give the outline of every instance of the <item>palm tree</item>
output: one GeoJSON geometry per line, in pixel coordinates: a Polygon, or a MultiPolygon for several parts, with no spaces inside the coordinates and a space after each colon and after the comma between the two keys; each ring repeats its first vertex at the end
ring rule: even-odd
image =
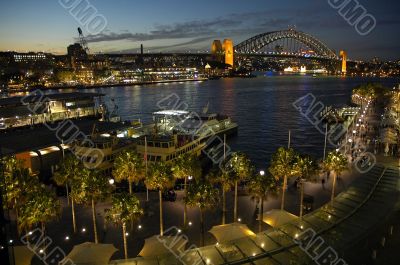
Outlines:
{"type": "Polygon", "coordinates": [[[61,213],[61,206],[59,201],[54,193],[39,185],[36,190],[28,195],[26,202],[20,206],[19,225],[19,229],[31,229],[33,225],[39,224],[41,225],[42,233],[43,235],[45,231],[45,224],[59,217],[61,213]]]}
{"type": "Polygon", "coordinates": [[[104,201],[108,195],[111,191],[112,187],[109,183],[108,179],[98,171],[85,168],[83,168],[80,175],[78,180],[73,183],[71,191],[71,196],[79,203],[84,203],[91,204],[92,212],[92,216],[94,236],[95,241],[96,245],[98,242],[98,238],[96,220],[96,211],[95,206],[98,201],[104,201]]]}
{"type": "Polygon", "coordinates": [[[73,196],[69,196],[74,194],[73,188],[73,184],[79,177],[82,172],[83,164],[76,157],[72,155],[67,155],[60,164],[58,170],[54,174],[53,179],[58,186],[65,186],[67,191],[67,199],[71,198],[71,208],[72,216],[73,230],[75,234],[77,230],[76,222],[75,207],[75,200],[73,196]],[[71,194],[68,191],[70,186],[71,190],[71,194]]]}
{"type": "Polygon", "coordinates": [[[198,207],[200,210],[200,217],[201,239],[201,246],[204,246],[204,210],[212,208],[218,205],[219,199],[219,194],[218,189],[214,188],[214,187],[208,180],[202,179],[197,179],[188,187],[187,194],[185,198],[185,202],[190,206],[194,207],[198,207]]]}
{"type": "Polygon", "coordinates": [[[264,209],[264,202],[268,197],[268,195],[277,195],[278,191],[278,184],[276,179],[272,176],[268,174],[262,173],[253,174],[251,178],[247,184],[247,190],[252,196],[257,197],[260,202],[259,215],[259,232],[263,231],[262,230],[262,226],[264,209]]]}
{"type": "Polygon", "coordinates": [[[126,230],[126,222],[138,219],[143,215],[143,209],[140,208],[140,203],[137,197],[131,194],[125,193],[121,193],[112,195],[112,209],[105,209],[105,217],[108,222],[112,222],[118,225],[122,225],[124,248],[125,259],[129,258],[128,257],[127,249],[126,230]]]}
{"type": "Polygon", "coordinates": [[[113,176],[118,183],[124,180],[127,180],[129,184],[129,193],[132,194],[132,183],[137,183],[144,178],[144,169],[143,158],[133,150],[129,150],[120,153],[116,158],[114,162],[114,167],[112,173],[113,176]]]}
{"type": "Polygon", "coordinates": [[[170,165],[164,162],[156,162],[152,163],[149,169],[150,174],[146,177],[145,184],[148,189],[157,190],[158,188],[159,194],[159,200],[160,206],[159,204],[160,216],[160,236],[163,236],[163,217],[162,196],[162,192],[166,189],[173,187],[174,183],[174,179],[172,173],[170,165]]]}
{"type": "Polygon", "coordinates": [[[323,162],[323,166],[325,170],[330,172],[331,170],[333,173],[333,180],[331,198],[331,202],[333,202],[335,195],[335,191],[337,176],[341,174],[344,170],[348,169],[348,161],[346,157],[341,153],[336,151],[331,151],[333,152],[328,153],[326,160],[323,162]]]}
{"type": "MultiPolygon", "coordinates": [[[[175,160],[172,170],[175,179],[184,179],[184,193],[186,197],[187,189],[187,181],[189,176],[190,176],[196,179],[200,177],[201,177],[201,172],[202,170],[201,165],[197,157],[189,154],[187,154],[179,156],[177,160],[175,160]]],[[[184,219],[183,223],[185,228],[187,227],[187,206],[185,202],[184,205],[184,219]]]]}
{"type": "Polygon", "coordinates": [[[279,147],[277,151],[272,157],[271,164],[269,168],[269,172],[278,180],[283,178],[282,193],[281,206],[281,210],[284,210],[285,199],[285,195],[287,184],[288,178],[295,176],[297,172],[296,169],[296,159],[297,155],[292,148],[287,149],[283,147],[279,147]]]}
{"type": "Polygon", "coordinates": [[[245,154],[238,152],[232,154],[228,161],[226,162],[226,166],[225,170],[227,171],[226,174],[229,174],[232,178],[234,182],[235,191],[234,198],[234,222],[238,221],[237,220],[238,188],[238,182],[242,181],[249,177],[252,173],[253,169],[250,160],[245,154]]]}
{"type": "Polygon", "coordinates": [[[222,195],[222,224],[223,226],[226,222],[226,211],[227,213],[226,204],[226,193],[232,189],[235,185],[235,182],[230,171],[220,170],[219,168],[216,168],[212,169],[208,176],[208,179],[213,183],[217,183],[221,185],[222,195]]]}
{"type": "Polygon", "coordinates": [[[296,165],[298,173],[300,185],[300,212],[299,217],[302,218],[303,214],[303,208],[304,188],[304,182],[309,181],[315,182],[318,178],[317,171],[318,173],[318,166],[316,162],[310,157],[306,155],[298,156],[298,157],[296,165]]]}

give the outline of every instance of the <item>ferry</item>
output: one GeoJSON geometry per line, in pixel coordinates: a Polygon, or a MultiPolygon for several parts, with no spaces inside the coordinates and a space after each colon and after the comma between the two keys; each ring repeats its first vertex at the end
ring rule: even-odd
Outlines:
{"type": "Polygon", "coordinates": [[[143,130],[144,134],[140,136],[137,145],[137,152],[143,155],[149,162],[164,161],[169,161],[174,160],[181,155],[186,154],[192,154],[199,156],[204,148],[206,148],[211,138],[224,135],[228,137],[237,133],[238,125],[227,116],[216,114],[205,114],[199,115],[187,111],[173,110],[166,110],[153,113],[155,123],[147,126],[143,130]]]}

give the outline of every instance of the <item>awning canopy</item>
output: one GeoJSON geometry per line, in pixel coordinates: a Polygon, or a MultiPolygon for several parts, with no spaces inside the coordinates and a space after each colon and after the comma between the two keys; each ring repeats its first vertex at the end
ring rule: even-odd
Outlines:
{"type": "MultiPolygon", "coordinates": [[[[262,221],[273,227],[277,227],[297,220],[298,218],[297,216],[290,213],[284,210],[276,209],[274,209],[263,213],[263,219],[262,221]]],[[[258,221],[260,217],[261,216],[258,216],[258,221]]]]}
{"type": "Polygon", "coordinates": [[[31,265],[31,261],[34,255],[35,255],[33,251],[31,251],[28,247],[24,246],[14,246],[13,249],[15,260],[15,265],[31,265]]]}
{"type": "Polygon", "coordinates": [[[208,231],[214,236],[219,243],[224,243],[241,238],[252,236],[255,236],[255,233],[250,230],[247,226],[247,225],[239,223],[232,223],[230,224],[220,225],[212,227],[212,229],[208,231]]]}
{"type": "Polygon", "coordinates": [[[158,236],[158,235],[145,239],[145,243],[143,247],[138,256],[144,257],[159,256],[168,253],[180,253],[184,251],[187,242],[187,238],[179,235],[173,236],[158,236]]]}
{"type": "Polygon", "coordinates": [[[69,259],[73,261],[77,265],[83,264],[86,265],[108,265],[111,257],[117,250],[112,244],[97,244],[90,242],[87,242],[74,246],[71,252],[66,256],[65,260],[69,259]]]}

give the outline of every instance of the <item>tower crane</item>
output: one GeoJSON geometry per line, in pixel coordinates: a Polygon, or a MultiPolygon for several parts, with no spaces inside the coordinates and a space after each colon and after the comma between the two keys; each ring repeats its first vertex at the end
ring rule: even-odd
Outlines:
{"type": "Polygon", "coordinates": [[[89,50],[87,42],[84,36],[81,28],[79,27],[78,26],[79,40],[82,47],[89,56],[89,54],[90,50],[89,50]]]}

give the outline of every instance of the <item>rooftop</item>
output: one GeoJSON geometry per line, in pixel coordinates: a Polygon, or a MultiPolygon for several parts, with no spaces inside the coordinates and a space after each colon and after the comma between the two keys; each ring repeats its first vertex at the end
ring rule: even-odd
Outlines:
{"type": "Polygon", "coordinates": [[[0,107],[5,107],[19,105],[24,105],[30,103],[35,103],[53,101],[67,100],[86,99],[92,99],[92,98],[104,96],[104,94],[98,93],[88,93],[74,92],[69,93],[65,93],[45,94],[47,95],[39,94],[35,95],[31,94],[27,96],[23,96],[4,98],[0,98],[0,107]]]}

